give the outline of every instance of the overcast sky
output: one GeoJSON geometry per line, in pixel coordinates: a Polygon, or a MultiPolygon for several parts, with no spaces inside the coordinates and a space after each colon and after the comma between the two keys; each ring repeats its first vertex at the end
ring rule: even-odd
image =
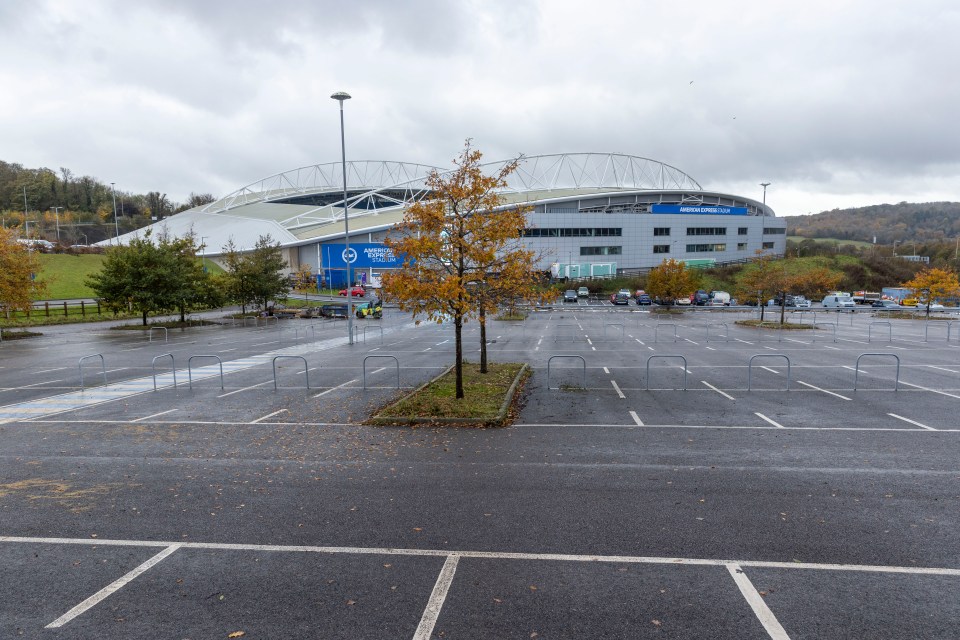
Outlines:
{"type": "Polygon", "coordinates": [[[760,182],[771,182],[766,200],[781,216],[886,202],[960,200],[960,4],[955,0],[656,1],[478,0],[271,0],[60,1],[0,0],[0,87],[0,159],[33,167],[66,167],[133,192],[160,191],[181,202],[193,191],[222,195],[263,177],[298,166],[339,160],[339,118],[332,92],[346,90],[347,158],[397,160],[446,165],[469,136],[488,159],[565,152],[620,152],[659,160],[682,169],[707,188],[761,199],[760,182]]]}

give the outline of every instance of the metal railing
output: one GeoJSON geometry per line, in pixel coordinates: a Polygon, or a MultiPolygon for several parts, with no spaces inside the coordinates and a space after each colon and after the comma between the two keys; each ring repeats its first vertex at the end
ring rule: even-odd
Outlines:
{"type": "Polygon", "coordinates": [[[149,341],[153,343],[153,330],[162,330],[164,337],[164,342],[169,342],[168,335],[168,331],[167,327],[150,327],[148,331],[149,341]]]}
{"type": "Polygon", "coordinates": [[[396,378],[397,382],[396,385],[399,390],[400,386],[400,375],[399,362],[396,356],[385,354],[375,354],[373,355],[369,355],[364,357],[362,365],[363,369],[363,389],[367,390],[367,379],[366,364],[368,359],[375,358],[388,358],[394,360],[396,371],[396,378]]]}

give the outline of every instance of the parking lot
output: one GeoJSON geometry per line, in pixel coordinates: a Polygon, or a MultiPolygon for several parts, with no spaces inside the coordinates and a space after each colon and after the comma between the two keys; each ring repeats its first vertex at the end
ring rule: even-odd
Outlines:
{"type": "MultiPolygon", "coordinates": [[[[791,322],[817,325],[817,330],[781,331],[735,325],[752,313],[711,309],[661,317],[643,309],[585,302],[535,312],[523,323],[490,322],[491,359],[530,362],[534,372],[513,426],[501,429],[369,427],[361,423],[373,410],[435,376],[453,362],[453,326],[414,322],[389,308],[381,321],[358,321],[357,343],[347,345],[345,321],[272,321],[266,326],[208,326],[148,336],[87,326],[46,329],[42,338],[0,344],[0,637],[73,638],[194,638],[329,638],[954,638],[960,621],[958,524],[960,429],[960,333],[957,326],[856,314],[793,313],[791,322]]],[[[474,322],[465,331],[465,356],[476,361],[478,333],[474,322]]]]}

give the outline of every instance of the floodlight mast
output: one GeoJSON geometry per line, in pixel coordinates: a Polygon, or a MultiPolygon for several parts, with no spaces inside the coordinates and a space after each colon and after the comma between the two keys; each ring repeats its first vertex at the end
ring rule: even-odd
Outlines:
{"type": "Polygon", "coordinates": [[[352,345],[354,341],[353,336],[353,323],[352,300],[353,294],[352,271],[352,256],[350,251],[347,192],[347,179],[345,153],[344,115],[343,106],[345,100],[352,99],[349,94],[341,90],[329,96],[333,99],[339,101],[341,140],[343,183],[343,202],[345,237],[345,248],[343,257],[346,264],[347,281],[346,285],[347,297],[348,344],[352,345]]]}

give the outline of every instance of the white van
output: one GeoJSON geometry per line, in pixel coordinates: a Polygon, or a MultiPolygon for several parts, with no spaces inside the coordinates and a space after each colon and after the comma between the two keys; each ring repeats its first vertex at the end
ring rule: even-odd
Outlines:
{"type": "Polygon", "coordinates": [[[822,306],[825,308],[833,308],[844,309],[848,308],[852,309],[856,307],[856,304],[849,294],[844,294],[840,295],[832,294],[825,297],[822,302],[822,306]]]}
{"type": "Polygon", "coordinates": [[[730,306],[731,297],[729,293],[724,291],[713,291],[711,299],[711,306],[730,306]]]}

